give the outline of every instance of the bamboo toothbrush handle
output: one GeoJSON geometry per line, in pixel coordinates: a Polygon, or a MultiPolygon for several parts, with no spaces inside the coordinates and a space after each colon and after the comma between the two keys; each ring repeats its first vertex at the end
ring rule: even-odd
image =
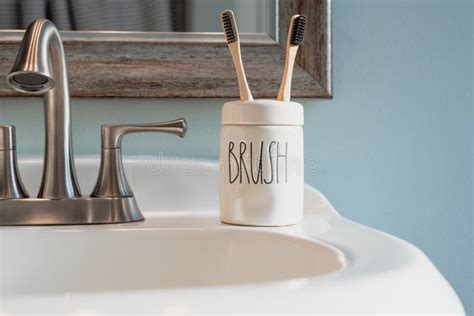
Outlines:
{"type": "Polygon", "coordinates": [[[236,71],[239,85],[240,95],[242,101],[252,101],[253,99],[252,95],[249,88],[242,62],[241,57],[240,46],[237,41],[236,43],[229,44],[229,46],[236,71]]]}
{"type": "Polygon", "coordinates": [[[298,46],[290,46],[287,50],[283,75],[283,77],[279,91],[278,96],[278,101],[290,101],[291,95],[291,87],[292,75],[294,67],[296,57],[298,49],[298,46]]]}

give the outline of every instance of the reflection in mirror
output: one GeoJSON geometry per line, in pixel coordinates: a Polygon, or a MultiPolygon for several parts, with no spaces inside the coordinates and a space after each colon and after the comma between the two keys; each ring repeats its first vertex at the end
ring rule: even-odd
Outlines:
{"type": "Polygon", "coordinates": [[[46,18],[52,20],[60,30],[95,31],[129,31],[152,32],[221,32],[220,23],[218,18],[219,12],[225,9],[232,9],[238,17],[240,31],[250,33],[267,33],[272,34],[276,31],[268,28],[272,25],[270,21],[276,21],[276,0],[124,0],[27,0],[0,0],[0,29],[25,29],[30,22],[38,18],[46,18]]]}

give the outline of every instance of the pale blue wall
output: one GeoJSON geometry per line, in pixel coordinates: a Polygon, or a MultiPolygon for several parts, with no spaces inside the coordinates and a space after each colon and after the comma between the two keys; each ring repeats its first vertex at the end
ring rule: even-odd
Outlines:
{"type": "MultiPolygon", "coordinates": [[[[306,113],[306,159],[317,159],[318,175],[307,176],[307,181],[321,190],[342,214],[356,221],[387,231],[410,241],[424,250],[453,285],[463,300],[467,310],[472,312],[473,254],[473,199],[472,170],[473,156],[473,106],[472,3],[468,1],[429,1],[413,0],[343,1],[335,0],[333,4],[334,52],[334,100],[302,100],[306,113]]],[[[217,159],[218,153],[219,119],[220,105],[225,100],[148,100],[114,99],[76,100],[73,104],[75,151],[81,154],[99,154],[99,123],[163,120],[183,116],[188,119],[190,126],[188,137],[183,140],[169,136],[142,135],[129,137],[124,145],[128,154],[155,154],[161,151],[168,155],[217,159]]],[[[0,121],[18,125],[19,150],[22,155],[42,153],[42,107],[38,99],[0,99],[0,121]]]]}

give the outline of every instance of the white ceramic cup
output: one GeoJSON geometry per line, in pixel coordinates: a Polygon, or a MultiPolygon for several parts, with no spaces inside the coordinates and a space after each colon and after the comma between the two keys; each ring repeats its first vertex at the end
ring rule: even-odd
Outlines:
{"type": "Polygon", "coordinates": [[[223,222],[233,224],[259,226],[279,226],[295,224],[301,221],[303,212],[304,166],[303,131],[304,116],[302,104],[294,102],[284,102],[272,100],[257,100],[253,101],[235,101],[224,104],[222,115],[220,162],[220,215],[223,222]]]}

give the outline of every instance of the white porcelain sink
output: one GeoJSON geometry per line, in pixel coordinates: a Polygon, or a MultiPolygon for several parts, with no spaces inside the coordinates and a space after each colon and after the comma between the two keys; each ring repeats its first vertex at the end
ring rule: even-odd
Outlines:
{"type": "Polygon", "coordinates": [[[333,248],[310,240],[274,233],[218,229],[190,229],[150,227],[156,219],[152,219],[146,224],[118,225],[114,227],[96,227],[92,230],[79,227],[39,229],[14,229],[3,231],[1,240],[2,258],[1,277],[3,295],[10,295],[120,291],[228,285],[285,280],[297,278],[321,276],[341,269],[344,265],[341,253],[333,248]]]}
{"type": "MultiPolygon", "coordinates": [[[[273,228],[231,226],[220,223],[218,213],[217,164],[186,160],[160,160],[139,158],[124,161],[127,176],[146,218],[144,222],[110,225],[27,227],[0,227],[0,314],[63,314],[86,315],[155,313],[176,314],[203,313],[306,313],[385,314],[464,315],[463,307],[452,288],[424,254],[414,246],[395,237],[349,221],[338,214],[321,193],[310,187],[305,188],[305,216],[301,225],[273,228]]],[[[97,175],[98,158],[77,160],[78,173],[83,192],[90,191],[97,175]]],[[[36,193],[41,171],[41,163],[38,158],[19,162],[23,178],[30,193],[36,193]]]]}

